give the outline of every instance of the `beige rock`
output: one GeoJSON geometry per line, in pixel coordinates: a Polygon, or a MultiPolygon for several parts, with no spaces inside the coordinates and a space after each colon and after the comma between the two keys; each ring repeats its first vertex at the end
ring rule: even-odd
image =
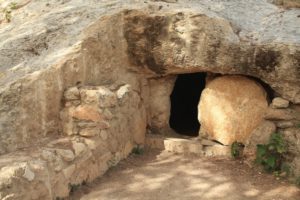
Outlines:
{"type": "Polygon", "coordinates": [[[80,91],[80,93],[81,99],[84,104],[91,104],[95,105],[96,104],[100,106],[102,108],[112,107],[116,105],[117,103],[117,95],[108,89],[108,88],[101,86],[102,87],[87,88],[89,87],[83,88],[80,91]]]}
{"type": "Polygon", "coordinates": [[[224,144],[229,145],[236,141],[245,143],[248,139],[253,131],[261,122],[263,118],[263,115],[268,106],[266,98],[266,93],[260,85],[254,81],[242,76],[223,76],[215,79],[209,83],[202,93],[200,102],[198,108],[198,118],[201,123],[201,131],[200,135],[202,134],[210,139],[214,139],[224,144]]]}
{"type": "Polygon", "coordinates": [[[272,102],[271,107],[274,108],[287,108],[289,105],[289,101],[284,99],[280,97],[277,97],[273,99],[272,102]]]}
{"type": "Polygon", "coordinates": [[[73,144],[73,148],[75,152],[76,157],[77,157],[83,153],[87,150],[87,148],[84,143],[74,141],[73,144]]]}
{"type": "Polygon", "coordinates": [[[51,161],[49,162],[55,161],[56,157],[53,151],[48,150],[44,149],[43,151],[42,149],[42,154],[41,155],[44,160],[51,161]]]}
{"type": "Polygon", "coordinates": [[[264,120],[258,126],[251,134],[251,135],[247,143],[246,148],[253,148],[255,149],[257,144],[266,144],[269,142],[271,134],[275,132],[276,132],[276,126],[273,122],[264,120]]]}
{"type": "Polygon", "coordinates": [[[135,112],[135,113],[131,118],[131,122],[132,126],[131,130],[133,135],[134,142],[137,144],[144,144],[145,140],[146,129],[147,125],[146,114],[145,110],[143,108],[135,112]]]}
{"type": "Polygon", "coordinates": [[[76,107],[73,113],[71,113],[73,117],[80,120],[84,120],[96,122],[99,122],[104,119],[103,118],[100,114],[97,109],[97,107],[95,107],[87,105],[81,105],[77,107],[76,107]]]}
{"type": "Polygon", "coordinates": [[[74,164],[71,165],[66,168],[62,170],[64,171],[62,171],[66,179],[70,179],[72,175],[75,171],[76,167],[74,164]]]}
{"type": "Polygon", "coordinates": [[[293,110],[289,109],[278,109],[268,108],[264,116],[265,119],[270,120],[290,120],[295,119],[295,114],[293,110]]]}
{"type": "Polygon", "coordinates": [[[101,138],[85,138],[84,141],[87,146],[90,150],[97,150],[97,153],[102,153],[104,151],[108,151],[106,144],[105,144],[101,138]],[[100,150],[99,148],[100,146],[100,150]]]}
{"type": "Polygon", "coordinates": [[[57,149],[55,150],[57,154],[61,156],[63,159],[64,160],[68,162],[70,162],[74,160],[75,159],[75,155],[74,154],[71,150],[61,149],[57,149]]]}
{"type": "Polygon", "coordinates": [[[283,135],[286,142],[287,140],[289,152],[298,157],[300,157],[300,129],[295,127],[291,128],[288,128],[283,131],[283,135]]]}
{"type": "Polygon", "coordinates": [[[279,128],[289,128],[294,126],[294,123],[291,121],[278,121],[277,123],[276,121],[276,126],[279,128]]]}
{"type": "Polygon", "coordinates": [[[102,108],[114,107],[117,103],[117,95],[108,89],[104,87],[100,87],[97,91],[99,96],[99,106],[102,108]]]}
{"type": "Polygon", "coordinates": [[[132,142],[128,141],[125,146],[124,148],[122,157],[125,158],[132,152],[133,146],[132,142]]]}
{"type": "Polygon", "coordinates": [[[28,165],[26,165],[26,168],[25,166],[23,177],[29,181],[33,181],[35,177],[35,173],[30,169],[28,165]]]}
{"type": "Polygon", "coordinates": [[[101,130],[96,127],[97,128],[86,128],[79,131],[79,135],[86,137],[93,137],[99,135],[101,130]]]}
{"type": "Polygon", "coordinates": [[[80,97],[83,103],[86,104],[97,104],[99,100],[99,96],[97,90],[95,89],[81,89],[80,92],[80,97]]]}
{"type": "Polygon", "coordinates": [[[104,118],[108,120],[109,120],[113,119],[114,115],[112,113],[109,109],[105,109],[103,112],[104,118]]]}
{"type": "Polygon", "coordinates": [[[65,91],[64,96],[65,99],[68,100],[78,100],[80,98],[79,93],[79,91],[77,87],[73,87],[69,88],[69,89],[65,91]]]}
{"type": "Polygon", "coordinates": [[[102,130],[101,129],[100,136],[103,140],[107,140],[108,136],[108,134],[106,130],[102,130]]]}
{"type": "Polygon", "coordinates": [[[73,113],[74,113],[75,107],[71,106],[71,107],[64,108],[60,113],[60,117],[62,125],[63,133],[67,135],[74,135],[78,134],[78,130],[76,125],[72,117],[73,113]]]}
{"type": "Polygon", "coordinates": [[[118,91],[116,92],[118,99],[122,99],[128,92],[129,94],[130,88],[129,90],[130,86],[131,85],[126,84],[126,85],[120,87],[118,91]]]}
{"type": "Polygon", "coordinates": [[[229,146],[225,146],[218,144],[211,146],[206,146],[203,150],[204,155],[207,156],[211,157],[216,156],[220,156],[231,157],[231,147],[229,146]]]}

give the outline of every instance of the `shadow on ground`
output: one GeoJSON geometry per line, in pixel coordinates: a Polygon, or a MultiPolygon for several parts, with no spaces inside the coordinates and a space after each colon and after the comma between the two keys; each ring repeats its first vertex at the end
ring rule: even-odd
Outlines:
{"type": "Polygon", "coordinates": [[[271,175],[260,173],[242,162],[223,159],[209,158],[202,158],[193,156],[177,155],[165,152],[151,151],[141,155],[133,155],[123,161],[116,167],[110,170],[102,177],[97,180],[93,183],[85,186],[73,193],[69,199],[74,200],[153,200],[218,200],[300,200],[300,189],[282,180],[277,180],[271,175]]]}

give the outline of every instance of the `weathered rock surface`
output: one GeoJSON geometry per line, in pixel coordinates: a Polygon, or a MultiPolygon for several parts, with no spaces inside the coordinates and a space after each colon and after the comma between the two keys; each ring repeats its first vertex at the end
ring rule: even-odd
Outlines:
{"type": "Polygon", "coordinates": [[[288,128],[285,130],[283,132],[284,137],[287,142],[288,146],[288,150],[293,157],[293,159],[290,165],[293,173],[296,178],[300,176],[300,136],[300,129],[299,127],[295,127],[293,128],[288,128]]]}
{"type": "MultiPolygon", "coordinates": [[[[207,72],[223,74],[239,74],[257,77],[268,84],[276,93],[292,103],[300,103],[300,79],[299,74],[300,52],[300,28],[296,21],[300,13],[297,9],[283,10],[264,0],[243,1],[233,0],[202,0],[156,1],[118,0],[75,0],[69,1],[7,0],[0,2],[1,10],[13,2],[17,4],[16,9],[12,10],[10,24],[0,15],[0,153],[2,162],[12,166],[11,173],[7,173],[5,166],[1,166],[1,179],[4,184],[0,193],[6,198],[13,194],[15,199],[52,199],[56,196],[64,196],[69,192],[68,184],[79,184],[84,180],[91,180],[100,175],[127,155],[134,144],[143,144],[146,126],[162,129],[168,125],[170,105],[169,98],[175,78],[174,74],[198,72],[207,72]],[[70,151],[74,152],[76,157],[73,161],[70,155],[57,155],[55,149],[42,148],[41,152],[16,157],[31,164],[29,169],[35,174],[33,181],[30,171],[18,180],[9,175],[24,170],[23,163],[7,162],[7,153],[15,154],[18,149],[25,149],[33,146],[58,145],[56,149],[69,149],[51,141],[55,138],[62,137],[63,133],[70,138],[80,137],[79,142],[75,139],[68,143],[70,151]],[[46,172],[53,175],[50,181],[46,172]],[[97,123],[100,133],[94,128],[97,123]],[[39,193],[28,193],[28,191],[39,191],[39,193]],[[72,147],[75,140],[79,145],[72,147]],[[39,164],[39,154],[43,161],[39,164]],[[98,90],[93,86],[102,86],[98,90]],[[91,87],[82,90],[86,85],[91,87]]],[[[279,117],[284,121],[288,117],[279,117]]]]}
{"type": "Polygon", "coordinates": [[[289,101],[286,100],[282,98],[278,97],[277,97],[273,99],[272,102],[271,107],[274,108],[287,108],[289,105],[289,101]]]}
{"type": "Polygon", "coordinates": [[[276,132],[276,126],[274,122],[263,120],[260,125],[252,132],[250,137],[247,143],[247,147],[256,149],[256,145],[259,144],[266,144],[269,142],[271,134],[276,132]]]}
{"type": "MultiPolygon", "coordinates": [[[[95,2],[91,0],[57,1],[17,0],[18,10],[13,10],[10,24],[1,20],[0,29],[0,106],[0,133],[1,153],[9,152],[40,141],[40,135],[55,135],[59,133],[59,115],[63,90],[78,85],[98,85],[115,83],[115,85],[130,84],[132,89],[141,93],[145,102],[150,103],[145,107],[151,107],[151,101],[147,101],[149,90],[146,77],[157,78],[170,74],[185,73],[204,71],[225,74],[243,74],[258,77],[270,85],[275,91],[286,99],[294,103],[300,103],[299,60],[300,28],[295,22],[300,11],[295,9],[283,11],[265,0],[243,1],[208,0],[202,1],[194,1],[182,0],[175,3],[130,0],[100,1],[95,2]]],[[[152,113],[153,123],[160,127],[166,124],[166,115],[152,113]]],[[[11,1],[0,2],[0,7],[6,7],[11,1]]],[[[75,91],[68,98],[74,98],[79,94],[75,91]]],[[[71,103],[78,106],[78,100],[71,103]]],[[[169,107],[166,102],[165,112],[169,107]]]]}
{"type": "Polygon", "coordinates": [[[252,80],[245,77],[237,76],[224,76],[215,79],[209,83],[203,91],[201,97],[198,109],[199,120],[201,124],[201,129],[200,134],[201,136],[216,140],[226,145],[230,145],[236,141],[244,143],[248,140],[253,130],[262,122],[265,110],[267,109],[268,104],[266,98],[266,94],[263,88],[259,84],[252,80]]]}

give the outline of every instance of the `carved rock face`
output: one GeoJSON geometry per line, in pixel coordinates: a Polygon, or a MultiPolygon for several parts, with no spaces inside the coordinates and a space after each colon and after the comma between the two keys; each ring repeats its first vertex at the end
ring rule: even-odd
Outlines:
{"type": "Polygon", "coordinates": [[[201,124],[200,135],[216,140],[224,144],[229,145],[236,141],[245,143],[250,136],[252,131],[259,125],[263,118],[265,110],[267,109],[268,105],[266,98],[266,93],[262,87],[256,82],[243,76],[224,76],[215,79],[209,83],[202,93],[198,109],[199,109],[199,115],[198,117],[201,124]]]}

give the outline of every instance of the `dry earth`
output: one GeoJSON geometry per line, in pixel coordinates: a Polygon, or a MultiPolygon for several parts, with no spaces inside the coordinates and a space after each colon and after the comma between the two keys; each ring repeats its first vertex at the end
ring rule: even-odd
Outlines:
{"type": "Polygon", "coordinates": [[[86,185],[76,191],[70,196],[69,200],[142,200],[152,200],[156,199],[171,200],[192,200],[196,199],[207,200],[214,200],[218,199],[227,200],[300,200],[300,189],[290,184],[283,180],[278,180],[272,175],[261,173],[242,162],[223,159],[211,158],[204,158],[192,156],[181,155],[177,155],[166,152],[155,152],[151,151],[141,155],[132,155],[127,159],[123,161],[116,167],[111,169],[101,178],[97,179],[94,183],[86,185]]]}

